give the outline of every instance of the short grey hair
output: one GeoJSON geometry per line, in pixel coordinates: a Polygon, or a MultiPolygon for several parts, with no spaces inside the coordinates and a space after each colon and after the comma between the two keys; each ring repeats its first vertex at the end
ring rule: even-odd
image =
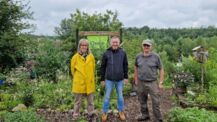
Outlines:
{"type": "Polygon", "coordinates": [[[118,39],[120,45],[120,38],[117,36],[113,36],[112,38],[111,36],[110,42],[110,46],[112,41],[114,39],[118,39]]]}

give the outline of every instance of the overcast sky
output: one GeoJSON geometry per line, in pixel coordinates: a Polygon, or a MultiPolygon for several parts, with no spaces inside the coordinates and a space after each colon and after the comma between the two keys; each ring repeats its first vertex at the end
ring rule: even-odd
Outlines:
{"type": "Polygon", "coordinates": [[[217,0],[30,0],[31,9],[34,13],[34,20],[30,22],[36,25],[35,34],[54,35],[54,27],[57,27],[60,23],[62,19],[69,17],[70,13],[74,13],[76,9],[86,12],[91,13],[96,12],[101,13],[99,12],[104,12],[107,10],[118,11],[119,16],[118,17],[120,21],[124,24],[124,27],[141,27],[145,25],[150,27],[163,28],[174,27],[178,28],[183,27],[196,27],[207,26],[211,25],[217,27],[217,0]]]}

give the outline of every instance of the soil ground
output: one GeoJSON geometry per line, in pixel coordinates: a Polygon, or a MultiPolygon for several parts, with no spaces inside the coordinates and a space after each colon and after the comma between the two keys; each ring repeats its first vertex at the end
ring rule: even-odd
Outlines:
{"type": "MultiPolygon", "coordinates": [[[[92,122],[96,121],[100,121],[100,114],[97,116],[88,119],[87,115],[85,114],[82,115],[83,119],[78,120],[74,120],[72,117],[72,111],[64,112],[59,112],[52,110],[46,110],[40,109],[39,111],[38,109],[38,114],[45,118],[48,122],[78,122],[80,121],[84,122],[85,120],[88,121],[92,122]]],[[[140,105],[137,96],[132,97],[128,96],[129,97],[125,97],[125,106],[126,122],[137,122],[136,118],[139,114],[140,116],[140,105]]],[[[171,99],[171,89],[166,89],[161,92],[161,111],[164,118],[165,118],[169,110],[175,105],[173,101],[171,99]]],[[[112,113],[108,115],[108,122],[121,122],[117,114],[112,114],[112,113]]],[[[147,122],[151,122],[153,121],[152,106],[151,100],[149,96],[148,105],[151,119],[146,121],[147,122]]]]}

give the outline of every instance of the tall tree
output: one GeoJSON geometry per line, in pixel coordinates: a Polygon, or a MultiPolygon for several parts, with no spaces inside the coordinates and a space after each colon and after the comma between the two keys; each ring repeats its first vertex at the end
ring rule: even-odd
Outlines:
{"type": "Polygon", "coordinates": [[[22,62],[24,58],[23,56],[24,44],[25,40],[23,38],[23,34],[21,30],[26,29],[30,27],[30,25],[22,20],[26,19],[30,19],[32,14],[32,13],[29,12],[29,9],[28,4],[24,4],[20,1],[8,0],[0,0],[0,71],[2,71],[6,69],[7,68],[11,68],[22,62]]]}

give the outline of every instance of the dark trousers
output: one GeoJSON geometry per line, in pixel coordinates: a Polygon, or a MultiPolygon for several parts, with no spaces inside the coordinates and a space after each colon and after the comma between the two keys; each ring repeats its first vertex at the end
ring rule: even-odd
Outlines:
{"type": "Polygon", "coordinates": [[[141,107],[141,112],[144,117],[148,117],[149,116],[148,105],[147,107],[148,93],[151,97],[152,103],[153,114],[155,118],[155,121],[157,122],[161,120],[162,120],[162,116],[160,110],[160,100],[159,87],[157,83],[157,81],[148,82],[144,81],[139,81],[138,86],[138,91],[137,89],[138,95],[138,99],[140,103],[141,107]]]}

